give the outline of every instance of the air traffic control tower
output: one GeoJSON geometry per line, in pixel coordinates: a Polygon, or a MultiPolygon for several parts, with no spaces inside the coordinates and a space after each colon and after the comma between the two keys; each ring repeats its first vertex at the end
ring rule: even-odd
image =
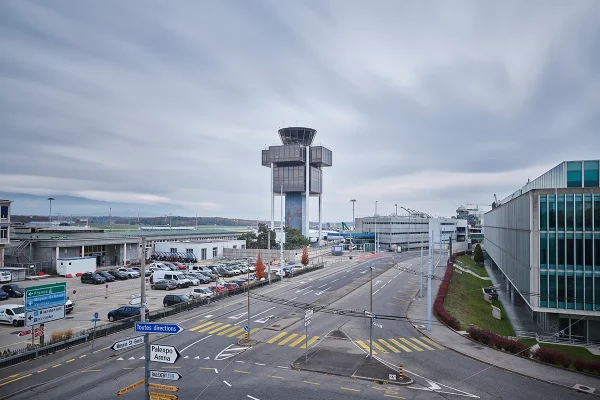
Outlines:
{"type": "Polygon", "coordinates": [[[332,151],[322,146],[311,146],[317,131],[311,128],[301,127],[287,127],[278,130],[282,145],[278,146],[271,146],[266,150],[262,150],[262,165],[271,168],[271,229],[274,229],[274,202],[276,193],[285,197],[285,225],[301,230],[304,236],[309,237],[309,196],[318,197],[319,203],[319,238],[321,238],[322,183],[323,173],[323,167],[332,166],[332,151]]]}

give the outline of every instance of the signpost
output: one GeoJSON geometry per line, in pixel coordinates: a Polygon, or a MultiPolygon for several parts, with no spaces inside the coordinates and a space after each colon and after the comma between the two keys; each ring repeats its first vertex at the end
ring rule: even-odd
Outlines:
{"type": "Polygon", "coordinates": [[[120,395],[130,391],[144,384],[145,382],[145,380],[140,380],[122,389],[117,392],[117,395],[120,395]]]}
{"type": "Polygon", "coordinates": [[[142,336],[137,336],[135,337],[115,342],[111,347],[112,350],[117,351],[140,345],[144,343],[144,337],[142,336]]]}
{"type": "Polygon", "coordinates": [[[92,345],[92,352],[94,351],[95,333],[96,326],[97,322],[102,321],[98,318],[99,316],[98,312],[95,312],[94,314],[94,318],[89,321],[94,322],[92,345]]]}
{"type": "Polygon", "coordinates": [[[24,307],[26,312],[59,306],[64,306],[66,302],[66,282],[59,283],[56,283],[44,285],[34,286],[26,289],[24,296],[24,307]]]}
{"type": "Polygon", "coordinates": [[[25,326],[31,326],[65,318],[65,309],[64,305],[65,304],[32,311],[27,311],[25,314],[25,326]]]}
{"type": "MultiPolygon", "coordinates": [[[[315,310],[312,309],[308,309],[306,310],[305,311],[304,322],[305,328],[305,332],[306,342],[308,339],[308,326],[310,323],[315,310]]],[[[305,363],[307,363],[307,356],[308,348],[307,344],[305,344],[305,363]]]]}
{"type": "Polygon", "coordinates": [[[182,377],[179,373],[175,372],[163,371],[151,370],[150,373],[150,377],[154,379],[158,379],[171,380],[176,381],[182,378],[182,377]]]}
{"type": "Polygon", "coordinates": [[[140,322],[136,322],[134,330],[136,333],[153,334],[167,334],[172,335],[177,334],[183,331],[185,329],[178,325],[179,324],[160,323],[140,322]]]}
{"type": "Polygon", "coordinates": [[[150,382],[149,387],[153,389],[157,389],[169,391],[178,392],[179,390],[179,388],[175,386],[166,385],[151,383],[150,382]]]}
{"type": "Polygon", "coordinates": [[[174,346],[153,344],[150,347],[150,361],[154,361],[163,363],[174,364],[180,356],[180,354],[174,346]]]}
{"type": "Polygon", "coordinates": [[[177,400],[178,396],[176,395],[164,393],[156,392],[149,392],[149,394],[150,400],[177,400]]]}

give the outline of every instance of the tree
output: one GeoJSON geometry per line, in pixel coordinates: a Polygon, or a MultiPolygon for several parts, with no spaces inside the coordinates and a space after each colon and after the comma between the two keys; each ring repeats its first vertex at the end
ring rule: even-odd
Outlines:
{"type": "Polygon", "coordinates": [[[304,236],[302,234],[300,230],[291,227],[285,226],[285,248],[289,250],[299,249],[307,246],[310,244],[310,240],[304,236]]]}
{"type": "Polygon", "coordinates": [[[262,259],[259,251],[258,253],[256,262],[255,266],[256,266],[255,274],[256,272],[256,279],[259,280],[265,277],[265,267],[262,260],[262,259]]]}
{"type": "Polygon", "coordinates": [[[248,232],[243,234],[238,237],[238,240],[245,240],[246,242],[246,248],[251,249],[257,248],[257,235],[253,232],[248,232]]]}
{"type": "Polygon", "coordinates": [[[304,247],[301,259],[301,264],[305,266],[306,267],[309,263],[309,258],[308,251],[307,247],[304,247]]]}
{"type": "Polygon", "coordinates": [[[483,263],[484,261],[484,257],[482,249],[480,245],[481,244],[477,244],[474,251],[474,261],[477,263],[483,263]]]}
{"type": "Polygon", "coordinates": [[[267,224],[260,223],[258,227],[257,246],[260,249],[275,248],[276,242],[276,235],[275,231],[268,229],[267,224]],[[269,231],[270,233],[270,247],[269,244],[269,231]]]}

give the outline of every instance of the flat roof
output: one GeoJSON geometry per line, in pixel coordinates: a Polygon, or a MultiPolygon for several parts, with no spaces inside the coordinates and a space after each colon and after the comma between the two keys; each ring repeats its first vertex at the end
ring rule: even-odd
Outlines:
{"type": "Polygon", "coordinates": [[[131,231],[109,232],[91,232],[87,233],[75,231],[67,232],[54,232],[18,233],[11,233],[11,239],[22,240],[75,240],[112,239],[121,240],[131,238],[138,238],[145,237],[149,238],[158,237],[168,237],[179,238],[198,237],[220,235],[239,235],[243,233],[242,231],[225,230],[216,229],[212,230],[195,230],[181,231],[167,230],[145,231],[131,231]]]}

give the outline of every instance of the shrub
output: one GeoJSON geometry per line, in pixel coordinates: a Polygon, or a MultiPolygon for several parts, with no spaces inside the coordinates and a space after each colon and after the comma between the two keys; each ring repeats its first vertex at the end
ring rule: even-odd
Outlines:
{"type": "Polygon", "coordinates": [[[453,269],[450,265],[446,270],[443,280],[439,288],[438,293],[434,302],[433,309],[434,314],[443,322],[447,325],[456,330],[461,330],[460,322],[451,314],[444,309],[444,305],[445,297],[447,293],[453,269]]]}
{"type": "Polygon", "coordinates": [[[66,330],[56,331],[51,334],[51,342],[56,342],[70,339],[73,337],[73,333],[72,329],[68,329],[66,330]]]}
{"type": "Polygon", "coordinates": [[[538,348],[534,353],[534,357],[540,361],[550,364],[557,365],[561,365],[567,369],[571,364],[571,358],[567,355],[553,349],[543,348],[538,348]]]}
{"type": "Polygon", "coordinates": [[[305,266],[305,267],[309,264],[309,260],[308,249],[305,247],[304,247],[301,259],[301,264],[305,266]]]}
{"type": "Polygon", "coordinates": [[[474,252],[474,262],[479,263],[483,263],[484,261],[484,257],[483,252],[480,245],[478,243],[477,245],[474,252]]]}
{"type": "Polygon", "coordinates": [[[531,353],[529,347],[522,343],[516,340],[509,339],[490,331],[481,329],[474,327],[470,327],[467,331],[473,340],[486,344],[513,354],[517,354],[525,357],[529,357],[531,353]]]}

